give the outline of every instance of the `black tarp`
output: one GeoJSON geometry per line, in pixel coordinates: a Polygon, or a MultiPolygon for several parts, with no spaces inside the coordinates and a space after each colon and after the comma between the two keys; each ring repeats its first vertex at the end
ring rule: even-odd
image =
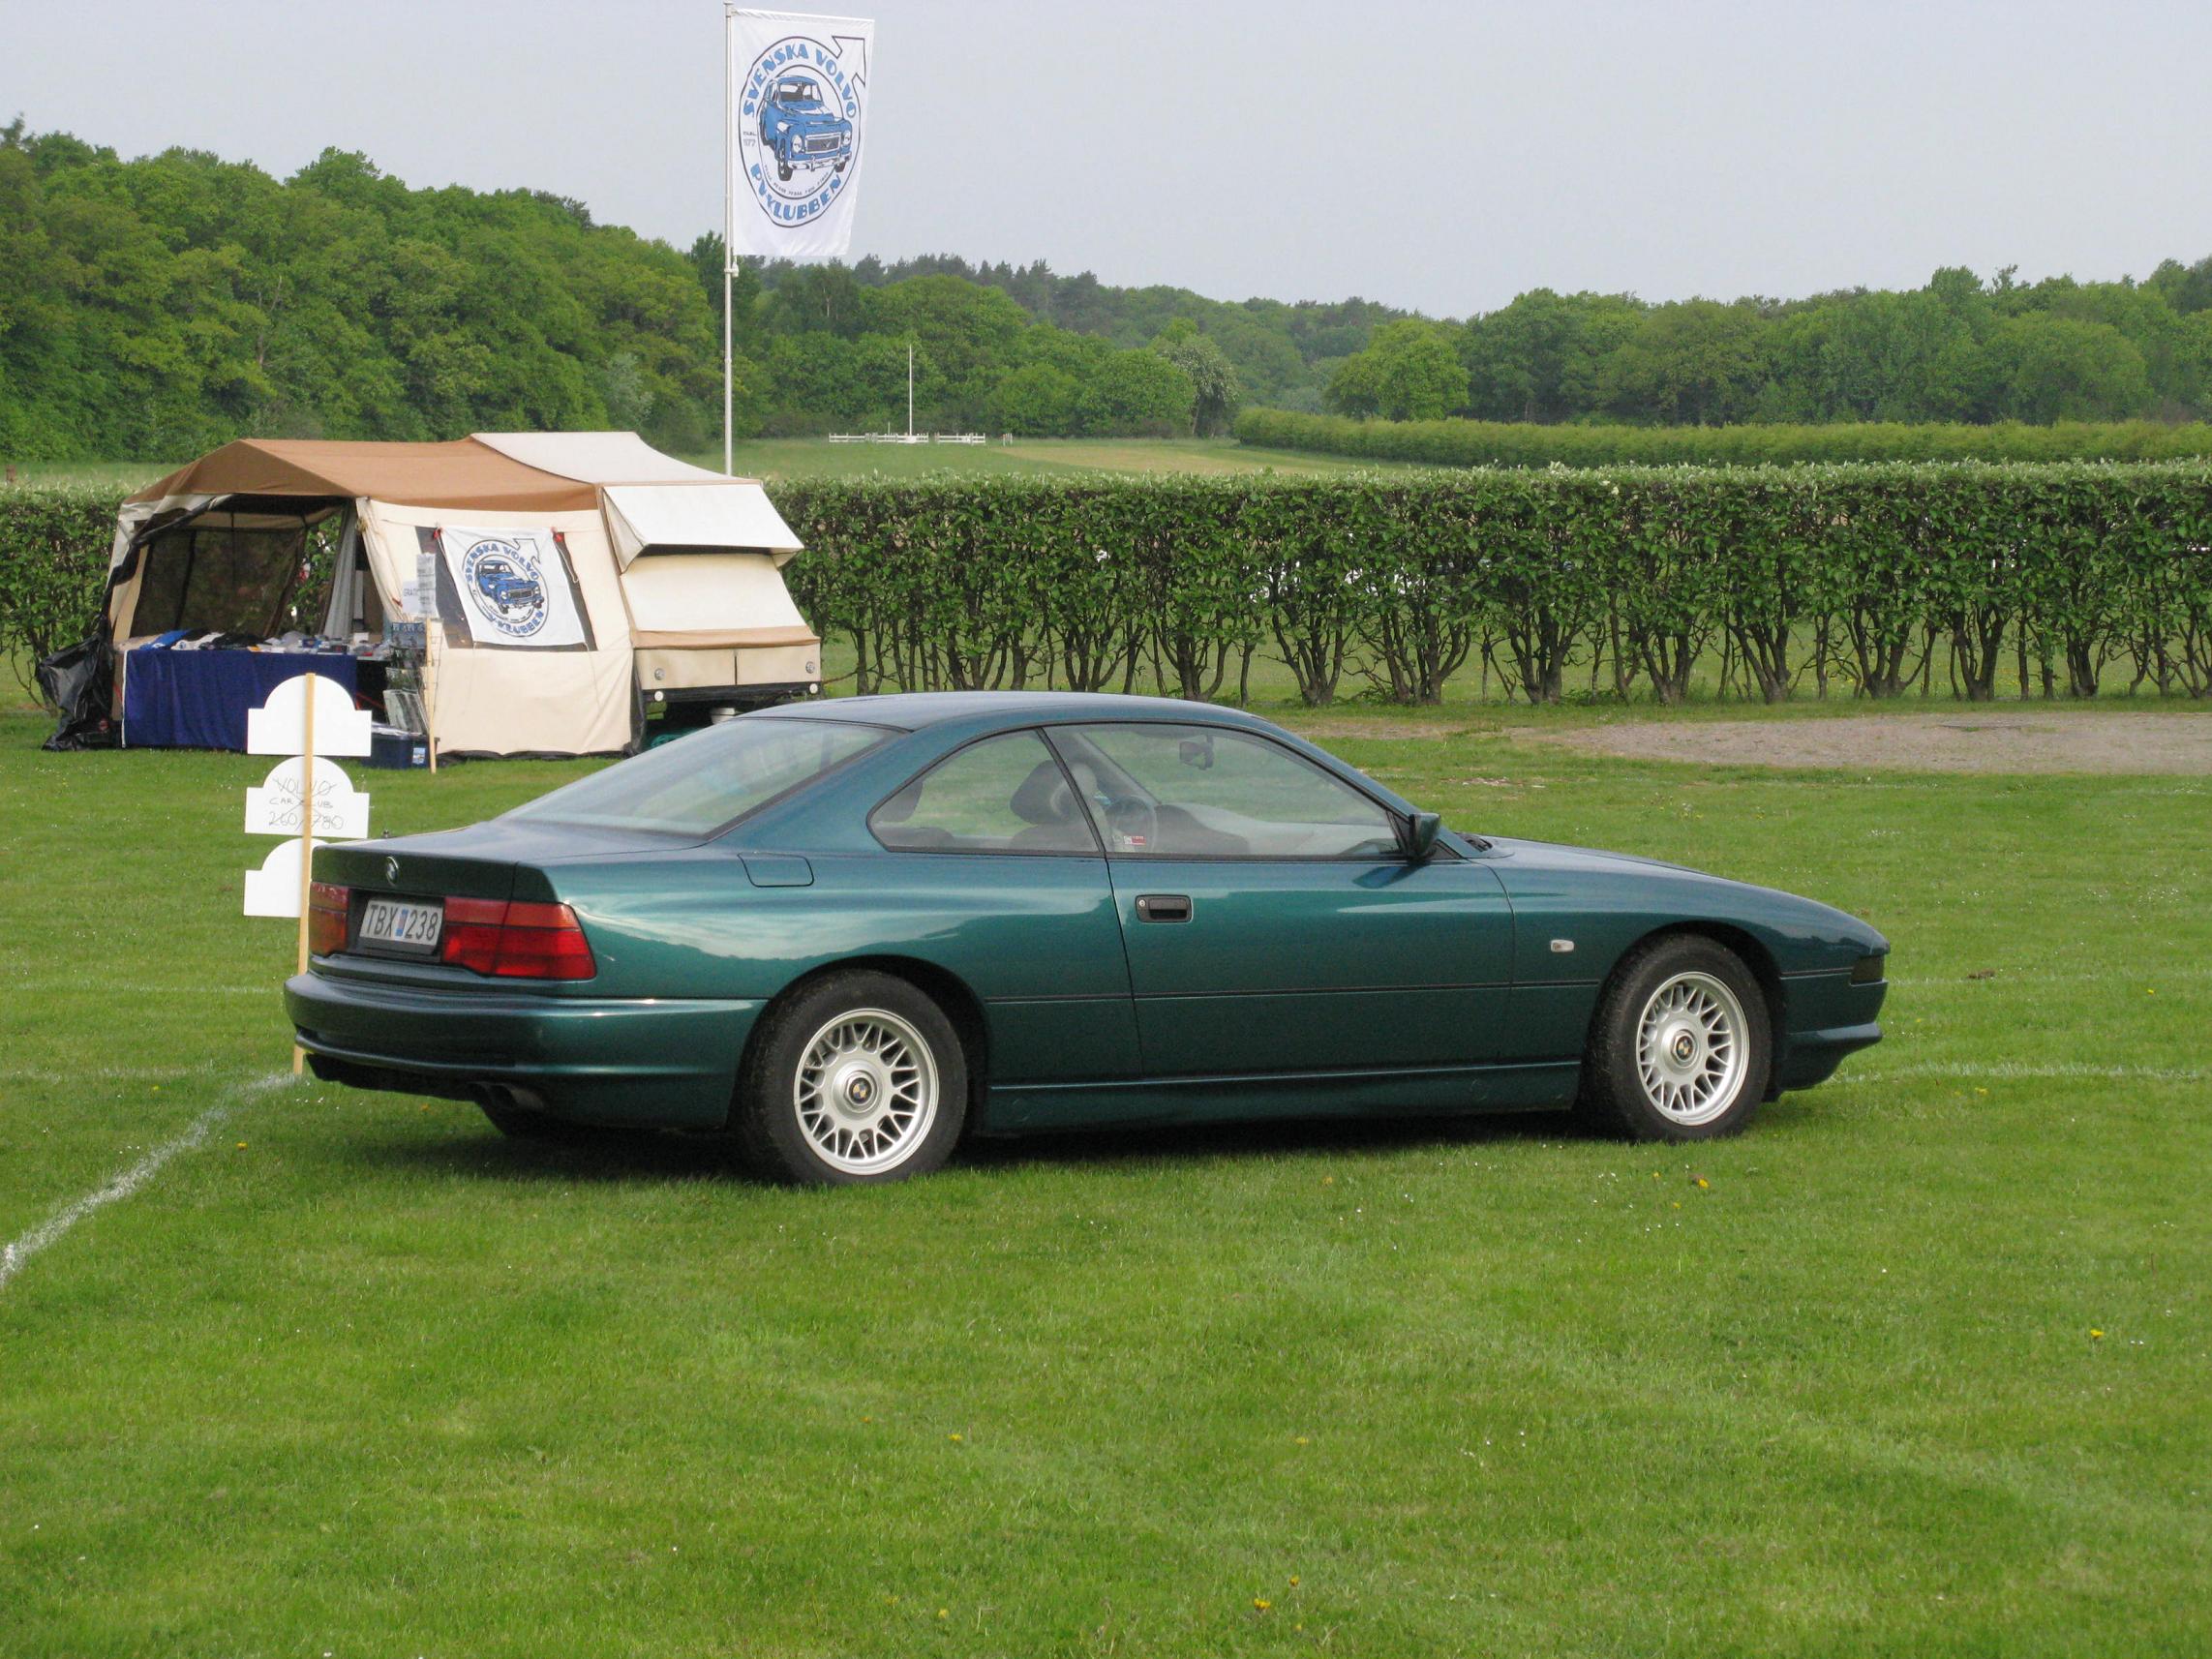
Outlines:
{"type": "Polygon", "coordinates": [[[36,678],[45,700],[61,710],[61,723],[42,747],[51,751],[70,751],[115,746],[117,739],[111,707],[112,656],[106,639],[97,634],[41,660],[36,666],[36,678]]]}

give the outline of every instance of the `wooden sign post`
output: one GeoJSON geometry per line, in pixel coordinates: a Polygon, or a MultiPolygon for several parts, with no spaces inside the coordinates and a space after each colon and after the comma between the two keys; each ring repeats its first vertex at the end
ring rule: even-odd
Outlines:
{"type": "MultiPolygon", "coordinates": [[[[327,760],[318,768],[318,755],[367,756],[371,751],[371,719],[340,683],[311,672],[279,683],[261,708],[249,711],[247,752],[295,757],[278,762],[260,787],[247,791],[246,831],[285,835],[258,869],[245,874],[245,914],[297,918],[296,972],[306,972],[310,959],[312,857],[318,831],[357,838],[367,833],[368,797],[353,790],[343,769],[327,760]]],[[[303,1070],[304,1054],[295,1043],[291,1059],[294,1075],[303,1070]]]]}

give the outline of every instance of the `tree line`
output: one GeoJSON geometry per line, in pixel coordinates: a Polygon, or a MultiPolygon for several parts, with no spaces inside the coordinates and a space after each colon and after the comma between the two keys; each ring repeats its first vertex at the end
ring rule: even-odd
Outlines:
{"type": "Polygon", "coordinates": [[[1648,304],[1630,295],[1536,289],[1464,322],[1392,318],[1330,373],[1324,401],[1336,413],[1408,421],[1455,416],[1500,423],[1683,425],[2182,420],[2212,418],[2212,257],[2188,265],[2168,258],[2144,281],[2078,282],[2068,276],[2022,284],[2010,267],[1985,281],[1964,268],[1940,269],[1924,287],[1905,291],[1857,289],[1788,301],[1752,298],[1648,304]]]}
{"type": "MultiPolygon", "coordinates": [[[[0,129],[0,449],[6,459],[183,458],[241,436],[387,439],[449,438],[476,430],[630,427],[677,453],[711,448],[720,431],[721,243],[715,235],[682,250],[593,220],[586,204],[542,192],[409,188],[358,154],[331,150],[281,182],[256,166],[183,148],[131,160],[65,134],[32,134],[20,119],[0,129]]],[[[1310,376],[1285,317],[1299,322],[1309,350],[1344,352],[1365,343],[1364,309],[1260,307],[1274,321],[1237,331],[1225,307],[1165,290],[1122,290],[1031,267],[982,280],[950,262],[890,270],[864,260],[858,266],[747,268],[737,284],[737,419],[740,434],[896,429],[906,419],[906,347],[915,347],[917,418],[924,425],[1073,437],[1225,431],[1245,394],[1216,333],[1234,341],[1267,385],[1310,376]]]]}
{"type": "MultiPolygon", "coordinates": [[[[1042,437],[1226,433],[1243,406],[1407,420],[1458,416],[1513,424],[1707,425],[2185,419],[2212,414],[2212,261],[2163,264],[2141,283],[2020,282],[1948,269],[1911,292],[1859,290],[1800,300],[1644,302],[1632,296],[1535,290],[1469,320],[1428,320],[1365,300],[1221,302],[1168,287],[1116,287],[1086,274],[935,256],[894,263],[748,264],[732,290],[739,435],[894,430],[905,423],[909,345],[919,425],[1042,437]]],[[[65,134],[32,134],[19,119],[0,129],[0,449],[6,459],[184,458],[243,435],[419,440],[493,429],[632,428],[678,453],[710,449],[720,433],[721,241],[712,233],[682,249],[594,221],[586,204],[540,191],[409,188],[358,154],[330,150],[287,179],[190,149],[129,160],[65,134]]]]}

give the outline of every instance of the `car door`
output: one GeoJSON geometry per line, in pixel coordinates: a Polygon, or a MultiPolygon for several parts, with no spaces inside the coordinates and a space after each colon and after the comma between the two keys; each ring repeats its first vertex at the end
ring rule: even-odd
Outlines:
{"type": "Polygon", "coordinates": [[[1096,838],[1060,765],[1036,730],[1016,730],[972,741],[928,768],[869,813],[867,828],[892,858],[870,860],[859,877],[881,885],[867,915],[871,938],[947,968],[975,992],[983,1007],[993,1090],[1088,1083],[1135,1076],[1139,1067],[1126,965],[1107,874],[1096,838]]]}
{"type": "Polygon", "coordinates": [[[1261,733],[1208,725],[1127,722],[1053,728],[1052,739],[1090,809],[1104,844],[1125,944],[1143,1066],[1148,1076],[1254,1075],[1348,1070],[1409,1070],[1479,1063],[1499,1054],[1511,968],[1512,918],[1500,883],[1487,866],[1443,847],[1421,862],[1401,854],[1395,815],[1375,799],[1261,733]]]}

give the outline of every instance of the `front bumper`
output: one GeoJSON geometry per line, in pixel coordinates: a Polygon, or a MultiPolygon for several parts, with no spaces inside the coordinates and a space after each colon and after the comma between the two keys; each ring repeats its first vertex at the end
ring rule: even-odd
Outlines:
{"type": "Polygon", "coordinates": [[[571,1121],[638,1128],[715,1129],[726,1124],[742,1049],[763,1003],[751,1000],[598,999],[501,987],[430,987],[309,972],[287,981],[286,1008],[317,1077],[356,1087],[532,1107],[571,1121]]]}
{"type": "Polygon", "coordinates": [[[1787,976],[1783,981],[1784,1030],[1775,1055],[1773,1087],[1774,1093],[1810,1087],[1830,1078],[1846,1056],[1879,1041],[1883,1033],[1876,1019],[1889,988],[1886,980],[1853,984],[1847,971],[1787,976]]]}

